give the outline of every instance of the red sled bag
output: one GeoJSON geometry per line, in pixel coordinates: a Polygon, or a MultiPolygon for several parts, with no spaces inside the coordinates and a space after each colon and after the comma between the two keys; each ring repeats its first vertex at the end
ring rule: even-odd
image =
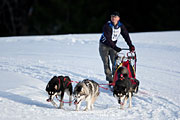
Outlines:
{"type": "Polygon", "coordinates": [[[123,66],[127,68],[129,73],[129,78],[133,78],[136,79],[135,72],[134,68],[133,67],[130,63],[128,59],[127,61],[122,63],[122,67],[123,66]]]}
{"type": "Polygon", "coordinates": [[[124,54],[123,53],[124,56],[123,57],[121,56],[117,56],[121,58],[122,58],[122,59],[119,65],[115,65],[118,66],[116,70],[115,71],[113,78],[113,84],[114,86],[116,82],[119,78],[118,77],[118,69],[123,66],[124,68],[125,66],[128,70],[129,76],[128,76],[131,80],[132,84],[136,84],[135,80],[136,82],[136,76],[135,72],[136,66],[136,56],[135,52],[131,53],[133,52],[129,52],[128,54],[127,52],[127,56],[126,58],[124,54]],[[132,64],[133,62],[133,66],[132,64]]]}

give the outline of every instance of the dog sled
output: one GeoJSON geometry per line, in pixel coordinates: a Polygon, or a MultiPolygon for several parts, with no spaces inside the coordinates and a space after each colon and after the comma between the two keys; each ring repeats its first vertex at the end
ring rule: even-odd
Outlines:
{"type": "MultiPolygon", "coordinates": [[[[132,84],[136,86],[137,86],[139,86],[139,82],[136,78],[136,64],[137,60],[136,53],[134,50],[133,52],[119,53],[118,52],[118,56],[116,58],[114,66],[116,66],[113,68],[117,68],[113,71],[115,71],[113,77],[113,81],[112,85],[115,86],[115,84],[118,79],[122,79],[123,77],[123,76],[127,75],[130,79],[132,84]],[[122,74],[122,70],[120,73],[120,68],[122,67],[126,67],[128,71],[122,74]]],[[[129,52],[129,49],[124,48],[121,50],[128,50],[129,52]]],[[[137,88],[137,90],[135,91],[137,94],[138,90],[138,87],[137,88]]]]}

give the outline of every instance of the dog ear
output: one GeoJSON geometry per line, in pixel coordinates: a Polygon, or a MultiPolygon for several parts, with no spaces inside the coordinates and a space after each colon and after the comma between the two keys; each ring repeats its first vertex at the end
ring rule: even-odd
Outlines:
{"type": "Polygon", "coordinates": [[[83,91],[84,90],[82,86],[81,91],[83,91]]]}
{"type": "Polygon", "coordinates": [[[116,86],[115,85],[113,89],[116,90],[119,88],[116,86]]]}
{"type": "Polygon", "coordinates": [[[56,91],[58,88],[58,86],[56,84],[54,88],[55,88],[56,91]]]}
{"type": "Polygon", "coordinates": [[[126,87],[125,86],[124,90],[127,94],[128,91],[128,88],[126,87]]]}
{"type": "Polygon", "coordinates": [[[54,77],[50,80],[53,80],[57,78],[57,76],[52,76],[54,77]]]}
{"type": "Polygon", "coordinates": [[[46,91],[50,90],[49,89],[49,83],[46,87],[46,91]]]}
{"type": "Polygon", "coordinates": [[[125,92],[127,92],[127,88],[125,88],[125,92]]]}

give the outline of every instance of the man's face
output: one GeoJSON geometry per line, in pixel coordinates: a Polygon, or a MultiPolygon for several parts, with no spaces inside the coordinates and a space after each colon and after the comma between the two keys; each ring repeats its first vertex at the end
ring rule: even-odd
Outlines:
{"type": "Polygon", "coordinates": [[[118,16],[111,15],[111,21],[115,24],[117,24],[120,19],[120,17],[118,16]]]}

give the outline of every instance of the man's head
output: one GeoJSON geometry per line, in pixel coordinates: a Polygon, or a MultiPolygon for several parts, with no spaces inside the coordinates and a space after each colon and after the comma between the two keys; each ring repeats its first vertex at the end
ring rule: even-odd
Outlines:
{"type": "Polygon", "coordinates": [[[117,12],[113,12],[111,15],[111,20],[115,26],[116,24],[117,26],[117,24],[120,19],[120,14],[117,12]]]}

